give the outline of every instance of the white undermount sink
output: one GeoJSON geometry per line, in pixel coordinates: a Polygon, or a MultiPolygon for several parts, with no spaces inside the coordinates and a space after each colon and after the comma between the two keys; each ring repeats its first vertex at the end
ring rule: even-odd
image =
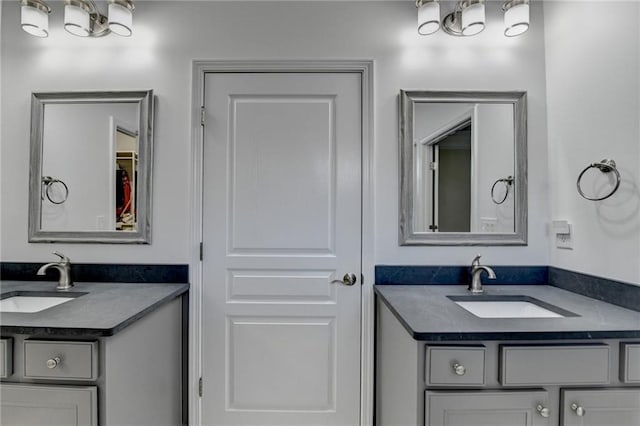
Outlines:
{"type": "Polygon", "coordinates": [[[39,312],[72,300],[76,297],[60,296],[29,296],[17,295],[0,300],[0,312],[25,313],[32,313],[39,312]]]}
{"type": "Polygon", "coordinates": [[[477,317],[482,318],[558,318],[573,317],[577,316],[576,314],[527,296],[496,296],[480,295],[478,296],[448,296],[452,301],[477,317]]]}

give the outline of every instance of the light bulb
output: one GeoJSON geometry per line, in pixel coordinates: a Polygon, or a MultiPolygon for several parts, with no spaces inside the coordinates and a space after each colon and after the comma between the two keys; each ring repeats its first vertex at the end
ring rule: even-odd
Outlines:
{"type": "Polygon", "coordinates": [[[462,34],[465,36],[469,36],[476,35],[485,29],[485,7],[484,3],[477,2],[469,5],[461,11],[461,20],[462,34]]]}
{"type": "Polygon", "coordinates": [[[21,26],[24,31],[32,35],[39,37],[48,37],[48,6],[38,4],[36,5],[23,3],[21,7],[21,26]]]}
{"type": "Polygon", "coordinates": [[[436,1],[429,1],[421,4],[418,8],[418,33],[422,35],[428,35],[436,32],[440,27],[440,4],[436,1]]]}
{"type": "Polygon", "coordinates": [[[132,32],[132,10],[129,8],[118,3],[110,3],[108,7],[108,19],[109,29],[114,33],[121,36],[131,36],[132,32]]]}
{"type": "Polygon", "coordinates": [[[70,4],[65,5],[64,24],[65,30],[70,33],[77,36],[86,37],[90,35],[90,16],[89,12],[81,7],[70,4]]]}
{"type": "Polygon", "coordinates": [[[506,37],[511,37],[519,35],[527,31],[529,27],[529,18],[530,14],[529,9],[529,4],[524,3],[512,5],[512,6],[505,10],[504,17],[505,30],[504,33],[506,37]]]}

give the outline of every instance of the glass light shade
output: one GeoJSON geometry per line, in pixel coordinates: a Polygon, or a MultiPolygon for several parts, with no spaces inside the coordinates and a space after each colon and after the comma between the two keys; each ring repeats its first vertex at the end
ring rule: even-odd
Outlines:
{"type": "Polygon", "coordinates": [[[21,26],[23,30],[32,35],[39,37],[48,37],[48,13],[38,8],[26,5],[21,5],[21,26]]]}
{"type": "Polygon", "coordinates": [[[108,9],[108,19],[109,29],[114,33],[121,36],[131,36],[132,32],[132,11],[126,7],[116,3],[110,3],[108,9]]]}
{"type": "Polygon", "coordinates": [[[505,36],[511,37],[519,35],[527,31],[529,27],[529,4],[523,3],[512,6],[504,12],[505,33],[504,31],[505,36]]]}
{"type": "Polygon", "coordinates": [[[90,30],[90,17],[89,12],[78,6],[68,4],[65,6],[64,25],[66,31],[74,35],[84,37],[89,36],[90,30]]]}
{"type": "Polygon", "coordinates": [[[422,3],[418,8],[418,33],[422,35],[428,35],[436,32],[440,27],[440,4],[436,1],[422,3]]]}
{"type": "Polygon", "coordinates": [[[479,33],[485,29],[485,7],[484,3],[473,3],[462,10],[461,17],[462,34],[466,36],[471,36],[479,33]]]}

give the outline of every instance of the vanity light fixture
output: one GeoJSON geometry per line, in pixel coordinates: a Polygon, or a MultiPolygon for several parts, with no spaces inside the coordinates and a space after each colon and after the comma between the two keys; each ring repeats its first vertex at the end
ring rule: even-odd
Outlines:
{"type": "MultiPolygon", "coordinates": [[[[483,31],[486,25],[485,0],[461,0],[457,2],[453,11],[449,13],[440,21],[440,4],[438,0],[416,0],[416,6],[418,10],[418,32],[422,35],[434,34],[441,26],[447,34],[455,36],[473,36],[483,31]]],[[[505,0],[502,6],[504,12],[505,36],[510,37],[516,36],[526,32],[529,26],[529,0],[505,0]]]]}
{"type": "Polygon", "coordinates": [[[469,36],[476,35],[485,29],[485,7],[484,0],[461,0],[456,6],[454,11],[446,16],[443,21],[443,27],[444,31],[451,35],[458,36],[469,36]]]}
{"type": "Polygon", "coordinates": [[[503,4],[505,29],[504,33],[506,37],[511,37],[519,35],[527,31],[529,27],[529,18],[530,14],[529,5],[529,0],[508,0],[503,4]]]}
{"type": "Polygon", "coordinates": [[[131,36],[132,32],[132,20],[134,5],[132,0],[109,0],[108,13],[108,21],[109,29],[114,33],[121,36],[131,36]]]}
{"type": "Polygon", "coordinates": [[[418,9],[418,32],[422,35],[428,35],[434,33],[440,29],[440,5],[438,0],[416,0],[416,6],[418,9]]]}
{"type": "MultiPolygon", "coordinates": [[[[121,36],[132,36],[132,18],[134,7],[133,0],[108,0],[108,17],[100,13],[99,8],[93,0],[64,0],[64,27],[67,32],[76,36],[85,37],[102,37],[112,32],[121,36]]],[[[22,8],[22,28],[30,34],[40,37],[48,37],[48,16],[52,9],[43,0],[20,0],[22,8]]]]}
{"type": "Polygon", "coordinates": [[[37,37],[48,37],[48,15],[50,14],[51,10],[49,6],[41,0],[21,0],[21,28],[28,33],[37,37]]]}

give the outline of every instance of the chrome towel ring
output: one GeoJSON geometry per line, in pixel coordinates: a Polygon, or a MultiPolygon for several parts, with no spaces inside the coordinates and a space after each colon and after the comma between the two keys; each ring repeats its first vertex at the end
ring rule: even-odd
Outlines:
{"type": "Polygon", "coordinates": [[[579,175],[577,181],[577,189],[580,195],[584,198],[591,201],[599,201],[604,200],[612,196],[618,189],[620,185],[621,181],[621,176],[618,170],[617,170],[615,161],[611,159],[604,159],[597,163],[593,163],[587,166],[579,175]],[[613,171],[616,176],[616,182],[614,187],[612,191],[608,194],[602,197],[598,198],[593,198],[586,196],[582,189],[580,185],[583,176],[590,168],[596,168],[603,173],[609,173],[613,171]]]}
{"type": "Polygon", "coordinates": [[[501,178],[494,182],[491,189],[491,196],[492,200],[495,204],[499,205],[505,202],[508,196],[511,187],[514,181],[514,176],[509,176],[506,178],[501,178]],[[500,200],[501,199],[496,200],[494,193],[497,183],[504,183],[505,187],[505,192],[504,197],[500,200]]]}
{"type": "Polygon", "coordinates": [[[54,178],[50,176],[42,176],[42,182],[44,189],[42,199],[46,196],[49,201],[54,204],[60,204],[64,203],[67,199],[69,194],[69,190],[66,184],[62,180],[54,178]],[[53,196],[50,191],[54,184],[60,183],[64,189],[64,195],[59,197],[53,196]]]}

